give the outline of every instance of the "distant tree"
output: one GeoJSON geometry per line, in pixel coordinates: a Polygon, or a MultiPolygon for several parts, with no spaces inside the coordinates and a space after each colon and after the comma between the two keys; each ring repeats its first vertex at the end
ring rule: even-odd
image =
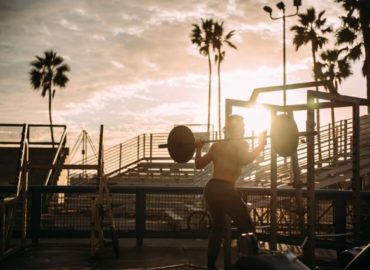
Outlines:
{"type": "Polygon", "coordinates": [[[322,60],[317,62],[317,70],[316,72],[319,79],[323,80],[327,80],[332,83],[325,87],[329,92],[334,94],[338,94],[338,88],[344,79],[352,75],[351,67],[349,61],[348,55],[341,56],[347,51],[347,48],[343,48],[341,49],[328,49],[322,52],[320,56],[322,60]]]}
{"type": "Polygon", "coordinates": [[[211,100],[212,68],[211,61],[211,51],[210,51],[212,43],[213,33],[213,26],[214,24],[212,19],[201,19],[201,26],[193,23],[193,27],[191,35],[191,42],[196,45],[198,49],[200,54],[206,56],[208,59],[209,76],[208,95],[208,109],[207,128],[207,132],[211,131],[210,130],[210,122],[211,100]]]}
{"type": "MultiPolygon", "coordinates": [[[[313,7],[307,9],[306,13],[302,13],[298,14],[299,20],[298,18],[299,24],[292,27],[291,26],[291,30],[294,34],[293,43],[295,45],[296,51],[303,45],[311,44],[311,51],[313,62],[313,67],[314,79],[317,83],[316,64],[317,64],[316,55],[319,49],[322,49],[324,45],[329,41],[325,36],[325,34],[332,32],[332,28],[330,26],[326,26],[326,18],[323,18],[325,11],[321,11],[317,16],[316,11],[313,7]]],[[[319,151],[319,159],[321,160],[322,157],[320,143],[320,112],[321,111],[317,110],[316,117],[317,117],[316,122],[317,122],[319,151]]],[[[316,85],[316,91],[318,91],[318,87],[316,85]]]]}
{"type": "MultiPolygon", "coordinates": [[[[338,94],[338,87],[344,79],[352,75],[351,67],[350,66],[347,55],[341,56],[348,50],[345,48],[341,49],[328,49],[321,53],[321,61],[318,62],[316,66],[316,72],[315,72],[320,80],[327,80],[331,83],[325,87],[327,91],[333,94],[338,94]]],[[[331,108],[332,134],[333,141],[334,157],[336,161],[337,155],[337,142],[335,128],[335,115],[334,108],[331,108]]]]}
{"type": "MultiPolygon", "coordinates": [[[[341,4],[347,13],[346,15],[341,17],[342,25],[336,33],[338,44],[344,44],[349,45],[348,58],[354,61],[358,60],[364,55],[364,61],[362,69],[362,72],[367,82],[367,98],[370,98],[370,0],[337,0],[335,1],[341,4]]],[[[370,107],[368,107],[368,113],[370,113],[370,107]]]]}
{"type": "Polygon", "coordinates": [[[36,60],[32,61],[30,64],[32,67],[31,71],[29,72],[31,85],[36,91],[41,90],[41,96],[43,97],[48,96],[48,101],[49,117],[51,134],[52,144],[54,148],[54,140],[52,116],[52,100],[54,97],[56,92],[55,87],[65,87],[69,80],[65,73],[70,71],[70,67],[66,64],[63,63],[64,59],[56,54],[53,50],[48,50],[50,51],[45,51],[43,56],[36,56],[36,60]]]}
{"type": "Polygon", "coordinates": [[[232,38],[235,32],[235,30],[233,30],[224,35],[224,31],[223,22],[219,23],[217,22],[215,23],[214,24],[214,28],[212,44],[214,49],[216,52],[215,57],[215,61],[217,65],[218,81],[218,121],[219,131],[221,131],[221,62],[225,59],[225,55],[226,53],[224,49],[224,45],[227,45],[235,49],[237,49],[237,47],[231,42],[231,38],[232,38]]]}

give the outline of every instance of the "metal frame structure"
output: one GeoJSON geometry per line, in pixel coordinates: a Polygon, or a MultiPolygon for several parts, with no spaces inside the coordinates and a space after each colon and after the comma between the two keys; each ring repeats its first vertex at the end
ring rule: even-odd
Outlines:
{"type": "Polygon", "coordinates": [[[20,154],[18,172],[16,178],[16,192],[10,196],[5,196],[7,197],[0,196],[0,260],[16,252],[25,249],[27,229],[27,207],[28,201],[27,197],[28,187],[28,171],[29,155],[28,132],[28,124],[23,125],[22,137],[20,143],[20,154]],[[16,245],[10,243],[14,233],[14,229],[16,221],[18,208],[21,208],[21,228],[20,243],[16,245]]]}
{"type": "MultiPolygon", "coordinates": [[[[307,117],[306,128],[307,136],[307,211],[307,223],[305,244],[303,248],[305,262],[312,268],[315,264],[315,230],[316,222],[315,199],[315,169],[314,156],[315,152],[314,145],[314,138],[315,122],[314,118],[316,109],[347,107],[352,106],[353,128],[353,139],[352,141],[353,147],[352,187],[354,203],[354,232],[355,242],[359,244],[360,238],[360,192],[361,188],[360,169],[360,133],[359,106],[370,106],[370,101],[365,99],[348,96],[337,95],[307,89],[311,87],[325,86],[330,82],[326,81],[319,82],[311,82],[274,86],[254,89],[253,93],[248,101],[244,101],[231,99],[226,99],[225,116],[232,114],[233,107],[252,107],[257,103],[257,99],[260,94],[279,91],[294,90],[300,89],[307,92],[307,103],[281,106],[270,104],[258,104],[271,111],[271,116],[275,115],[279,112],[291,114],[295,111],[307,111],[307,117]],[[326,100],[321,103],[320,100],[326,100]]],[[[271,146],[271,195],[270,199],[271,219],[271,232],[270,249],[276,249],[277,241],[277,218],[276,214],[277,196],[277,169],[276,165],[277,157],[276,153],[271,146]]],[[[301,199],[303,195],[300,193],[301,199]]]]}

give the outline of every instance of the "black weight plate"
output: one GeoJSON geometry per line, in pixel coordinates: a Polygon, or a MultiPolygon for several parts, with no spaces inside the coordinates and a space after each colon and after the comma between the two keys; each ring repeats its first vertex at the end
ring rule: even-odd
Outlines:
{"type": "Polygon", "coordinates": [[[172,129],[168,136],[167,143],[168,151],[170,155],[173,160],[179,163],[185,163],[189,161],[193,157],[195,150],[194,144],[195,140],[194,136],[192,132],[188,127],[183,125],[179,125],[172,129]]]}
{"type": "Polygon", "coordinates": [[[292,155],[297,149],[299,140],[298,129],[296,123],[292,118],[287,115],[279,115],[274,118],[272,122],[271,133],[271,138],[272,144],[275,150],[280,156],[287,157],[292,155]]]}

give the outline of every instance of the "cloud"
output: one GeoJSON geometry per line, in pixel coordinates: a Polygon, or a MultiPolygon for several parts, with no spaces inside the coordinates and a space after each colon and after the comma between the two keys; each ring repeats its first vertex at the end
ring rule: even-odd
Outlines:
{"type": "Polygon", "coordinates": [[[59,22],[60,25],[70,30],[77,31],[79,31],[79,27],[65,19],[61,19],[59,22]]]}
{"type": "MultiPolygon", "coordinates": [[[[0,121],[13,121],[48,122],[47,111],[47,100],[30,90],[28,74],[30,68],[29,62],[46,50],[53,49],[63,56],[72,69],[68,76],[70,80],[65,89],[58,89],[53,104],[55,120],[59,123],[67,123],[70,129],[80,133],[81,126],[95,131],[99,123],[104,123],[108,131],[122,139],[143,132],[164,130],[175,123],[205,123],[208,97],[208,62],[191,43],[189,37],[193,23],[200,23],[201,18],[213,18],[219,21],[224,21],[225,31],[236,30],[233,41],[239,49],[226,48],[226,57],[221,67],[222,75],[222,98],[248,98],[253,88],[261,86],[280,84],[282,80],[282,20],[272,21],[262,9],[269,1],[264,0],[242,1],[238,0],[212,1],[135,0],[115,1],[85,0],[76,1],[22,0],[13,1],[0,0],[0,96],[0,121]]],[[[309,47],[302,47],[297,53],[291,43],[292,36],[288,29],[297,22],[297,16],[287,19],[287,44],[288,82],[311,80],[311,53],[309,47]]],[[[330,1],[303,1],[302,12],[311,5],[325,10],[329,22],[334,24],[338,22],[336,18],[341,12],[339,5],[330,1]]],[[[213,72],[213,98],[217,98],[217,85],[216,68],[213,72]]],[[[364,91],[363,77],[354,80],[359,83],[358,91],[364,91]]],[[[213,100],[212,112],[215,116],[217,100],[213,100]]],[[[289,4],[289,13],[295,9],[289,4]]]]}

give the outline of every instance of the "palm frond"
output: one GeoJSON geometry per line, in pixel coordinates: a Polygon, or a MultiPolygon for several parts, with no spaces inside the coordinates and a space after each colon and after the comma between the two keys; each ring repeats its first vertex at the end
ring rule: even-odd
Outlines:
{"type": "Polygon", "coordinates": [[[347,55],[349,59],[354,60],[359,60],[362,55],[362,51],[363,43],[361,42],[354,46],[350,49],[348,54],[347,55]]]}
{"type": "Polygon", "coordinates": [[[29,71],[30,77],[30,82],[32,87],[36,90],[40,88],[42,77],[42,73],[35,69],[31,69],[30,73],[29,71]]]}
{"type": "Polygon", "coordinates": [[[346,43],[353,44],[356,39],[357,36],[355,32],[348,28],[344,27],[343,27],[339,29],[336,34],[337,44],[341,44],[346,43]]]}

